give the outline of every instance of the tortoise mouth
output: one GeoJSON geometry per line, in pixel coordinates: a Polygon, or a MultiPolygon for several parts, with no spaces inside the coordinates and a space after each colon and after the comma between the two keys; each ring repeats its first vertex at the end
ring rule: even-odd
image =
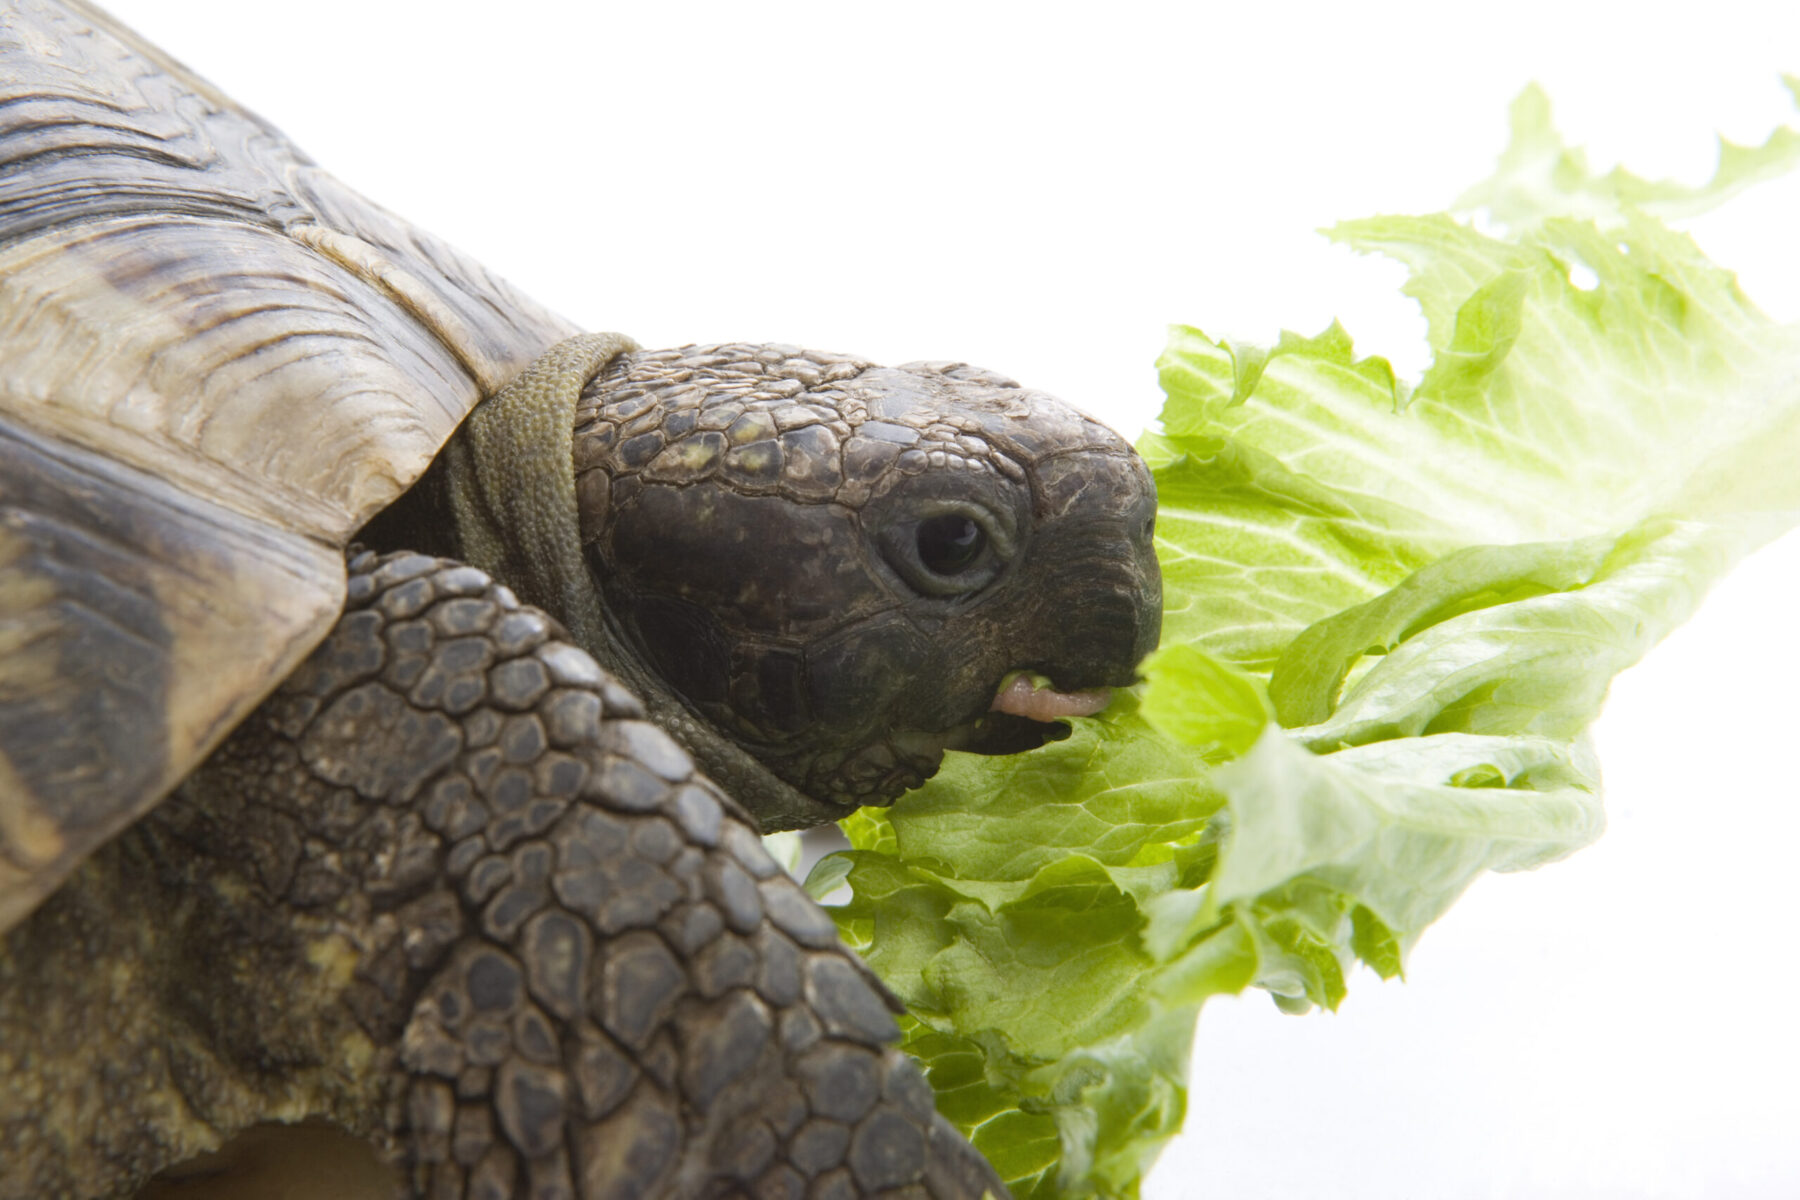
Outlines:
{"type": "Polygon", "coordinates": [[[964,741],[952,748],[986,756],[1000,756],[1016,754],[1036,749],[1047,743],[1066,739],[1072,732],[1067,720],[1043,719],[996,711],[984,715],[963,728],[967,730],[964,741]]]}
{"type": "Polygon", "coordinates": [[[933,731],[912,730],[892,733],[832,764],[807,781],[806,793],[848,811],[867,805],[888,805],[937,774],[946,753],[955,750],[987,756],[1020,754],[1066,738],[1073,732],[1066,718],[1093,715],[1106,708],[1111,698],[1111,686],[1063,689],[1051,677],[1022,669],[1005,672],[990,694],[987,707],[944,729],[933,731]]]}
{"type": "Polygon", "coordinates": [[[1059,689],[1048,678],[1023,671],[1013,671],[1004,677],[991,702],[990,711],[1022,717],[1038,722],[1052,722],[1064,717],[1095,715],[1106,708],[1111,700],[1111,688],[1103,687],[1068,691],[1059,689]]]}
{"type": "Polygon", "coordinates": [[[963,736],[952,748],[989,756],[1019,754],[1068,737],[1071,731],[1067,718],[1097,715],[1111,703],[1112,687],[1062,688],[1051,677],[1021,669],[1005,673],[994,691],[988,710],[957,727],[963,736]]]}

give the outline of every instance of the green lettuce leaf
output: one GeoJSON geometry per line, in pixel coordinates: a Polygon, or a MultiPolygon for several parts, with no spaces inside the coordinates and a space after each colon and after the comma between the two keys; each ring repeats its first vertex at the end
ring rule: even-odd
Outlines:
{"type": "Polygon", "coordinates": [[[1709,583],[1800,516],[1800,338],[1768,320],[1663,217],[1695,212],[1800,158],[1800,133],[1783,128],[1758,148],[1725,147],[1715,179],[1695,188],[1594,173],[1556,135],[1535,89],[1513,107],[1513,140],[1495,176],[1464,197],[1477,222],[1449,214],[1350,221],[1330,236],[1401,261],[1428,325],[1433,362],[1410,386],[1380,357],[1360,357],[1342,326],[1259,350],[1177,327],[1159,366],[1167,401],[1159,429],[1139,445],[1156,476],[1166,603],[1162,647],[1146,665],[1148,685],[1058,743],[1014,760],[952,755],[938,778],[891,810],[866,810],[845,823],[854,849],[823,861],[810,884],[819,896],[848,885],[839,926],[909,1007],[905,1041],[937,1086],[941,1105],[1023,1196],[1136,1196],[1139,1180],[1182,1119],[1193,1018],[1206,997],[1259,985],[1290,1011],[1338,1004],[1356,962],[1393,977],[1418,937],[1482,871],[1537,867],[1587,844],[1602,831],[1597,766],[1583,736],[1615,676],[1693,611],[1709,583]]]}

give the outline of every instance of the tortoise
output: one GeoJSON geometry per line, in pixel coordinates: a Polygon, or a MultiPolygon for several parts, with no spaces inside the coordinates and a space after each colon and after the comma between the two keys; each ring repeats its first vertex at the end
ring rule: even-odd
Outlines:
{"type": "Polygon", "coordinates": [[[1038,746],[1133,675],[1160,628],[1152,481],[1127,442],[1075,409],[987,370],[945,361],[889,367],[794,346],[722,344],[647,351],[619,334],[582,334],[453,249],[364,199],[164,53],[80,0],[8,0],[0,11],[0,990],[0,1198],[129,1196],[154,1174],[260,1122],[326,1121],[376,1145],[406,1195],[473,1197],[1003,1195],[1001,1180],[939,1115],[920,1071],[893,1048],[899,1004],[837,939],[832,921],[766,853],[758,836],[893,802],[955,748],[1005,754],[1038,746]]]}

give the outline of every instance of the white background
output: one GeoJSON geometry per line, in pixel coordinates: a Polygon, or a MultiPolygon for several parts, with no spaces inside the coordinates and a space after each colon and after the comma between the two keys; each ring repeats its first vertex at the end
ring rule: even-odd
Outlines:
{"type": "MultiPolygon", "coordinates": [[[[115,11],[276,124],[353,186],[449,239],[588,328],[621,328],[649,345],[720,339],[788,340],[884,359],[967,358],[1060,394],[1136,433],[1158,405],[1152,365],[1169,321],[1267,343],[1285,326],[1311,334],[1339,316],[1366,352],[1386,353],[1409,375],[1423,367],[1422,323],[1396,290],[1398,270],[1330,247],[1314,229],[1378,211],[1437,211],[1485,173],[1504,142],[1507,102],[1530,79],[1549,89],[1564,129],[1603,160],[1695,180],[1711,168],[1714,130],[1751,141],[1791,115],[1777,72],[1800,71],[1800,5],[1771,3],[1601,4],[964,5],[396,4],[310,0],[282,6],[117,0],[115,11]]],[[[1796,776],[1787,754],[1798,725],[1800,543],[1792,538],[1746,563],[1687,628],[1618,682],[1598,733],[1610,785],[1611,830],[1598,846],[1532,875],[1484,879],[1420,945],[1404,985],[1358,974],[1340,1014],[1283,1019],[1261,995],[1210,1004],[1198,1032],[1189,1129],[1150,1179],[1148,1197],[1800,1196],[1800,1037],[1795,1030],[1796,776]]],[[[1770,312],[1800,319],[1800,183],[1745,195],[1694,231],[1770,312]]]]}

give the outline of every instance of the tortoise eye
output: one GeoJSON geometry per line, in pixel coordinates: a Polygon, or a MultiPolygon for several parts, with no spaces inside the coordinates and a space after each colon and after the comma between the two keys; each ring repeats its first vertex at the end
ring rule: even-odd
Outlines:
{"type": "Polygon", "coordinates": [[[876,524],[874,536],[882,556],[907,587],[918,595],[958,602],[981,592],[1000,575],[1016,551],[1016,542],[1004,514],[996,515],[991,507],[972,499],[929,497],[920,502],[895,497],[902,510],[893,520],[876,524]]]}
{"type": "Polygon", "coordinates": [[[921,564],[936,575],[949,576],[960,573],[980,557],[987,544],[987,535],[977,522],[962,513],[947,513],[923,520],[918,524],[916,545],[921,564]]]}

